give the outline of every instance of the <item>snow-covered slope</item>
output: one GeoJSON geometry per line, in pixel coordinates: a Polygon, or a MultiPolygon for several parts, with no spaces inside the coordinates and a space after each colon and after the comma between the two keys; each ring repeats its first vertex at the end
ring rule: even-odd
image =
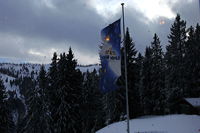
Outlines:
{"type": "MultiPolygon", "coordinates": [[[[5,63],[0,63],[0,69],[9,69],[9,71],[16,75],[18,75],[18,77],[30,77],[31,75],[35,77],[33,78],[36,78],[39,72],[41,65],[39,64],[21,64],[5,63]]],[[[46,65],[45,66],[46,70],[48,70],[49,66],[48,64],[46,65]]]]}
{"type": "Polygon", "coordinates": [[[96,64],[94,65],[82,66],[78,66],[77,69],[80,69],[81,73],[82,71],[83,73],[88,71],[91,72],[95,69],[97,70],[97,73],[100,68],[100,65],[96,64]]]}
{"type": "Polygon", "coordinates": [[[10,81],[15,80],[15,78],[7,75],[5,74],[0,73],[0,76],[4,84],[5,88],[7,92],[10,91],[14,92],[12,91],[16,92],[16,96],[19,98],[21,98],[21,93],[20,95],[19,87],[14,85],[11,86],[10,83],[10,81]]]}
{"type": "MultiPolygon", "coordinates": [[[[12,85],[11,87],[10,82],[11,81],[17,79],[15,78],[26,77],[34,77],[34,79],[36,79],[38,75],[40,70],[41,64],[22,64],[4,63],[0,63],[0,76],[3,81],[7,91],[16,91],[16,92],[19,98],[19,90],[18,86],[12,85]]],[[[82,71],[83,73],[88,71],[91,72],[95,69],[98,71],[100,67],[98,64],[94,64],[96,65],[80,66],[78,66],[77,69],[80,69],[81,73],[82,71]]],[[[50,66],[51,65],[47,64],[45,66],[46,71],[48,71],[50,66]]]]}
{"type": "MultiPolygon", "coordinates": [[[[27,76],[29,77],[31,76],[31,72],[33,73],[34,77],[38,75],[41,65],[42,64],[21,64],[5,63],[0,63],[0,69],[8,69],[13,73],[17,75],[18,73],[18,77],[23,77],[27,76]]],[[[76,69],[80,69],[81,73],[82,71],[83,73],[88,71],[91,72],[95,69],[98,71],[100,67],[100,65],[96,64],[93,65],[81,66],[76,67],[78,68],[76,69]]],[[[45,64],[45,68],[47,72],[50,66],[49,64],[45,64]]]]}
{"type": "MultiPolygon", "coordinates": [[[[21,82],[23,77],[31,77],[32,80],[37,78],[38,77],[41,66],[41,64],[22,64],[4,63],[0,63],[0,78],[2,79],[8,95],[9,104],[11,105],[10,107],[12,110],[12,114],[14,123],[17,124],[18,122],[18,121],[22,120],[24,116],[27,112],[27,107],[25,103],[25,89],[22,89],[22,87],[18,87],[22,84],[19,84],[19,80],[21,82]]],[[[90,65],[86,66],[78,66],[77,69],[81,69],[79,70],[83,73],[88,71],[91,72],[95,69],[98,71],[99,69],[99,65],[90,65]]],[[[50,66],[51,65],[47,64],[43,66],[45,66],[46,71],[48,71],[50,66]]],[[[27,90],[28,89],[30,88],[26,86],[27,90]]],[[[25,82],[23,83],[27,84],[29,83],[25,82]]]]}
{"type": "MultiPolygon", "coordinates": [[[[168,115],[166,116],[162,116],[148,117],[144,117],[136,119],[131,120],[130,123],[130,133],[200,133],[200,116],[194,115],[168,115]]],[[[120,122],[118,122],[110,125],[96,132],[97,133],[127,133],[126,128],[126,122],[124,121],[120,122]]]]}

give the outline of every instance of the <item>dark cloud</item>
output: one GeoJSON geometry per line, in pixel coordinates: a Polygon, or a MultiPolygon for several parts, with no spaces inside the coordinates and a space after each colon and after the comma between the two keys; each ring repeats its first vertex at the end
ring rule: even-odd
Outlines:
{"type": "Polygon", "coordinates": [[[93,44],[98,39],[100,24],[102,21],[101,17],[94,12],[90,11],[84,4],[75,0],[74,2],[69,2],[62,0],[58,0],[60,1],[54,3],[55,9],[49,8],[38,1],[38,4],[35,4],[35,1],[20,0],[16,1],[10,0],[1,0],[0,3],[1,8],[0,9],[0,16],[1,20],[0,31],[6,32],[10,32],[24,36],[32,37],[43,38],[49,39],[56,42],[61,42],[66,41],[79,43],[87,47],[88,45],[94,47],[90,44],[93,44]]]}
{"type": "MultiPolygon", "coordinates": [[[[127,18],[128,22],[127,22],[130,27],[130,29],[132,33],[133,40],[135,40],[136,47],[140,52],[144,53],[145,48],[146,46],[150,46],[151,42],[153,39],[153,35],[156,33],[159,37],[164,51],[165,51],[165,47],[168,43],[168,36],[170,33],[170,28],[174,21],[174,19],[170,19],[163,17],[158,17],[156,20],[147,22],[149,21],[144,17],[144,15],[140,13],[133,9],[129,9],[127,13],[127,18]],[[164,20],[165,24],[160,24],[160,21],[164,20]],[[146,23],[145,24],[145,19],[146,19],[146,23]]],[[[199,5],[198,1],[194,0],[188,1],[184,1],[184,2],[180,0],[173,4],[169,2],[170,7],[172,7],[172,11],[176,14],[178,13],[182,16],[180,17],[187,22],[187,27],[194,26],[196,26],[197,23],[200,22],[200,14],[199,5]]]]}
{"type": "MultiPolygon", "coordinates": [[[[71,45],[76,51],[86,56],[85,60],[98,55],[98,46],[100,42],[100,31],[103,27],[117,19],[121,16],[121,10],[109,19],[105,19],[94,10],[95,9],[81,0],[72,0],[74,1],[66,0],[0,0],[0,57],[15,57],[27,60],[42,61],[42,54],[47,54],[51,49],[67,51],[68,47],[71,45]],[[34,55],[30,54],[30,50],[41,52],[41,56],[37,53],[34,55]]],[[[152,40],[154,32],[158,34],[164,47],[167,43],[167,36],[169,33],[169,28],[174,21],[166,18],[159,18],[153,21],[147,21],[147,19],[144,15],[133,8],[126,8],[126,25],[129,29],[138,50],[143,53],[146,46],[149,45],[152,40]],[[160,20],[164,20],[165,24],[160,26],[159,22],[160,20]]],[[[200,20],[200,16],[198,11],[197,2],[193,0],[191,3],[185,2],[184,4],[181,0],[176,3],[171,5],[174,12],[179,12],[183,18],[188,21],[188,25],[195,25],[200,20]]],[[[80,62],[84,64],[84,61],[80,62]]]]}
{"type": "Polygon", "coordinates": [[[195,26],[199,21],[200,23],[200,13],[199,0],[192,0],[187,2],[179,1],[177,4],[173,5],[172,9],[175,10],[173,11],[180,14],[182,19],[185,20],[186,20],[187,24],[188,27],[192,25],[195,26]]]}

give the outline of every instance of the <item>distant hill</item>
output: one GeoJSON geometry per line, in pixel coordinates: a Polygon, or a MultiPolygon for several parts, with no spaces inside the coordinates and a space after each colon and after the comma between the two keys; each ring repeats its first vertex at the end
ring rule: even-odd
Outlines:
{"type": "MultiPolygon", "coordinates": [[[[13,119],[16,125],[19,121],[23,120],[24,114],[26,114],[27,113],[25,99],[27,96],[26,94],[28,89],[32,88],[33,85],[36,80],[40,70],[41,64],[23,64],[5,63],[0,63],[0,76],[3,81],[5,87],[8,95],[8,101],[10,105],[10,107],[12,111],[13,119]]],[[[81,66],[83,65],[78,65],[77,69],[78,69],[83,73],[87,72],[87,71],[91,72],[95,69],[98,71],[100,67],[101,66],[97,64],[93,64],[91,65],[87,65],[81,66]]],[[[50,66],[51,65],[47,64],[43,65],[45,66],[47,72],[50,66]]]]}

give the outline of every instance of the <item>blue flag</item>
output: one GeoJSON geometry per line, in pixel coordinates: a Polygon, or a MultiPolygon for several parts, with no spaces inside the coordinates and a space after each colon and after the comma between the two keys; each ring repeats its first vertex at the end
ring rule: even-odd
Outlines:
{"type": "Polygon", "coordinates": [[[101,67],[102,65],[100,76],[100,87],[104,93],[112,90],[115,90],[117,87],[116,83],[118,78],[121,74],[121,56],[120,52],[121,34],[120,23],[120,19],[118,20],[106,27],[101,31],[102,46],[101,47],[100,53],[101,67]]]}
{"type": "Polygon", "coordinates": [[[200,0],[199,1],[199,14],[200,12],[200,0]]]}

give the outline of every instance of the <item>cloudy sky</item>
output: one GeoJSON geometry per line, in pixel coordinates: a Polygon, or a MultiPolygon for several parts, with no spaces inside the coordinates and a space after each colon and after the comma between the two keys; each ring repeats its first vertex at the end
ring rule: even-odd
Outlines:
{"type": "Polygon", "coordinates": [[[167,36],[169,33],[169,29],[177,13],[179,13],[183,19],[187,21],[187,26],[194,25],[200,21],[200,13],[198,0],[0,0],[0,61],[3,62],[7,61],[14,62],[49,63],[52,56],[53,52],[67,52],[70,46],[71,46],[77,59],[79,64],[99,63],[98,46],[100,43],[100,30],[117,19],[121,17],[121,2],[125,2],[125,22],[127,27],[129,27],[131,35],[136,45],[137,50],[143,53],[146,46],[150,44],[154,33],[158,34],[164,47],[167,43],[167,36]],[[159,23],[164,22],[163,25],[159,23]]]}

